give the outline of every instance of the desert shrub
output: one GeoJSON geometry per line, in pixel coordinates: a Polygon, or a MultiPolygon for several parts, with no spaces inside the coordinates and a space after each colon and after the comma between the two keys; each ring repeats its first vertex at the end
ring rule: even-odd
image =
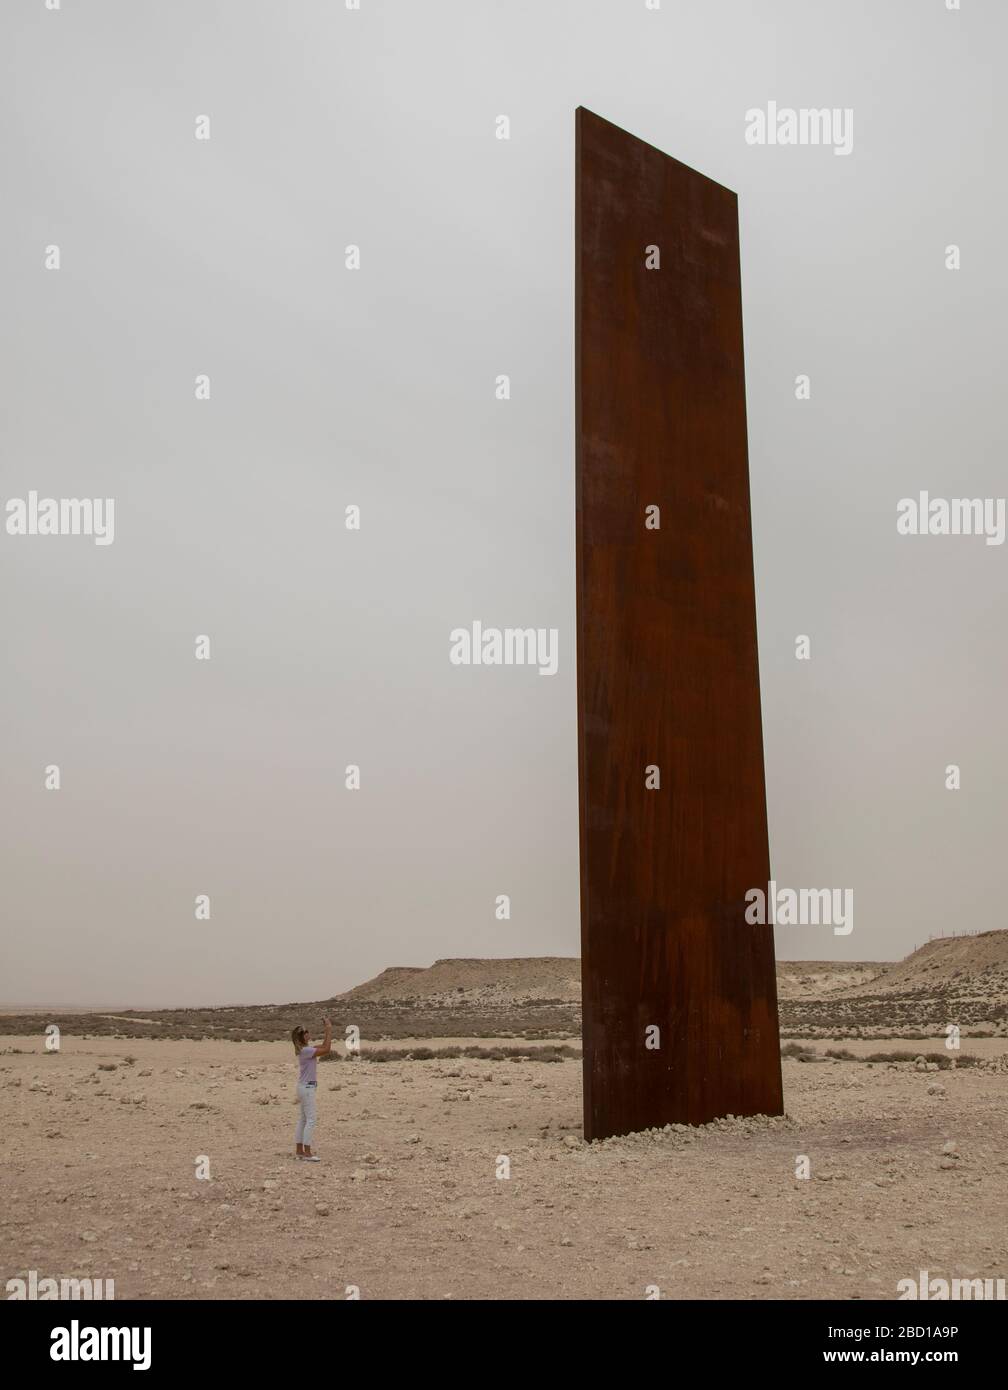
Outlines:
{"type": "Polygon", "coordinates": [[[923,1056],[926,1061],[936,1063],[941,1070],[950,1069],[954,1058],[957,1068],[977,1065],[980,1059],[971,1053],[951,1054],[947,1051],[941,1052],[916,1053],[905,1051],[893,1051],[891,1052],[879,1052],[868,1055],[862,1060],[877,1063],[887,1063],[914,1062],[918,1056],[923,1056]]]}
{"type": "MultiPolygon", "coordinates": [[[[497,1061],[556,1063],[571,1058],[581,1058],[581,1049],[564,1044],[558,1044],[529,1049],[516,1046],[501,1046],[489,1047],[478,1045],[463,1046],[451,1045],[441,1048],[418,1046],[407,1050],[400,1048],[368,1047],[359,1054],[363,1060],[376,1063],[402,1061],[435,1061],[465,1059],[497,1061]]],[[[319,1061],[348,1061],[354,1059],[341,1055],[333,1054],[319,1061]]]]}

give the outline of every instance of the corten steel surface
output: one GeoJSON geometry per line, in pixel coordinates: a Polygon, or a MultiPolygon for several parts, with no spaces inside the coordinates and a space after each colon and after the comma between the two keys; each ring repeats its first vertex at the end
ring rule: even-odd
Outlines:
{"type": "Polygon", "coordinates": [[[576,275],[578,685],[585,1134],[592,1139],[672,1122],[701,1123],[721,1115],[783,1112],[772,929],[745,923],[747,889],[768,886],[769,860],[757,650],[745,408],[737,205],[735,194],[584,109],[577,110],[576,275]],[[660,530],[645,529],[645,507],[660,507],[660,530]],[[660,768],[660,790],[645,789],[646,766],[660,768]],[[645,268],[645,247],[660,247],[660,269],[645,268]],[[649,1024],[660,1028],[660,1048],[645,1047],[649,1024]]]}

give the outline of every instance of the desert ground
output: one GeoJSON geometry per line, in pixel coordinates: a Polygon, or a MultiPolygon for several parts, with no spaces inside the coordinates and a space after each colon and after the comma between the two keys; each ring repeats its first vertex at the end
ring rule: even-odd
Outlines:
{"type": "Polygon", "coordinates": [[[645,1298],[722,1299],[896,1298],[898,1281],[925,1270],[947,1279],[1008,1277],[1008,1047],[1004,1019],[1008,932],[933,942],[902,963],[783,963],[779,966],[786,1115],[667,1129],[589,1145],[582,1141],[576,962],[439,962],[429,970],[397,969],[328,1002],[339,1037],[346,1022],[362,1027],[361,1053],[320,1063],[316,1166],[293,1160],[296,1068],[290,1043],[274,1040],[301,1017],[312,1025],[323,1005],[251,1006],[247,1009],[5,1016],[0,1029],[0,1120],[5,1138],[0,1210],[0,1278],[112,1278],[117,1298],[380,1298],[645,1298]],[[46,1052],[44,1027],[57,1021],[61,1048],[46,1052]],[[949,1022],[962,1027],[959,1050],[945,1047],[949,1022]],[[800,1155],[809,1159],[809,1178],[795,1176],[800,1155]]]}

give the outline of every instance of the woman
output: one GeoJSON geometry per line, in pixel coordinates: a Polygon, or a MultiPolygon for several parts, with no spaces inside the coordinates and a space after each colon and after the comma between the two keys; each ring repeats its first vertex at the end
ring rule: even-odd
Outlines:
{"type": "Polygon", "coordinates": [[[317,1059],[331,1054],[332,1038],[332,1024],[327,1016],[324,1020],[324,1038],[321,1046],[312,1046],[307,1030],[302,1025],[293,1029],[291,1035],[299,1066],[299,1077],[297,1091],[299,1106],[299,1116],[296,1129],[296,1160],[317,1162],[321,1160],[311,1152],[311,1141],[316,1120],[317,1068],[317,1059]]]}

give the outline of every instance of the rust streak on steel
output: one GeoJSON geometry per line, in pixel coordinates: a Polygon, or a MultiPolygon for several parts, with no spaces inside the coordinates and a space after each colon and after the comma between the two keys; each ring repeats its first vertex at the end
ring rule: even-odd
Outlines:
{"type": "Polygon", "coordinates": [[[758,664],[746,425],[737,203],[736,194],[581,107],[577,112],[576,283],[578,705],[585,1133],[589,1140],[672,1122],[699,1124],[721,1115],[783,1112],[772,927],[746,924],[746,891],[767,886],[770,875],[758,664]],[[660,507],[660,529],[645,529],[645,508],[660,507]],[[647,247],[659,247],[660,268],[646,268],[647,247]],[[660,787],[646,789],[647,766],[659,768],[660,787]],[[660,1047],[645,1046],[651,1025],[658,1026],[660,1047]]]}

